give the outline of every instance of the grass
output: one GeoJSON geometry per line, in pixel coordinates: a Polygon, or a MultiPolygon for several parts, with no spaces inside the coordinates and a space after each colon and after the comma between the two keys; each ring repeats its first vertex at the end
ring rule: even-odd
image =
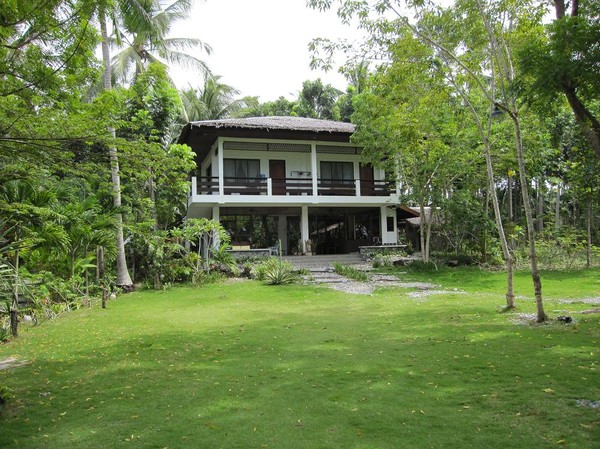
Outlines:
{"type": "MultiPolygon", "coordinates": [[[[462,288],[470,294],[435,295],[412,301],[402,289],[378,290],[374,296],[348,295],[321,287],[291,285],[271,287],[255,281],[129,294],[109,303],[109,309],[83,309],[50,323],[23,331],[21,339],[0,347],[0,360],[12,356],[32,361],[28,366],[0,372],[0,385],[10,386],[14,397],[0,416],[0,447],[5,448],[229,448],[511,448],[548,447],[597,448],[600,441],[599,410],[577,406],[577,399],[600,401],[599,357],[600,335],[599,314],[575,314],[592,306],[583,303],[561,304],[557,299],[600,295],[600,271],[544,274],[550,314],[573,314],[575,325],[515,325],[513,313],[501,314],[503,275],[470,269],[456,269],[411,276],[411,280],[432,281],[447,289],[462,288]]],[[[534,312],[527,275],[517,275],[517,294],[528,296],[518,300],[519,312],[534,312]]]]}

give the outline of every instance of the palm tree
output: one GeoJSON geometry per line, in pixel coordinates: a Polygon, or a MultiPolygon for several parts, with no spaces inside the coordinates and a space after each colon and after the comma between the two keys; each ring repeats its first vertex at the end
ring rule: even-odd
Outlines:
{"type": "Polygon", "coordinates": [[[143,20],[140,20],[140,9],[128,6],[128,1],[120,1],[120,20],[115,20],[115,31],[114,42],[117,47],[121,49],[112,59],[112,70],[116,79],[123,82],[130,81],[131,76],[141,73],[150,62],[160,62],[166,65],[175,64],[194,70],[198,70],[206,78],[210,72],[205,62],[187,53],[185,51],[200,48],[210,55],[211,47],[199,39],[191,38],[173,38],[167,37],[176,22],[188,18],[193,4],[193,0],[176,0],[166,6],[164,0],[142,0],[140,4],[143,9],[143,20]]]}
{"type": "MultiPolygon", "coordinates": [[[[116,244],[117,258],[116,262],[117,268],[117,274],[116,285],[130,291],[133,285],[127,266],[123,230],[123,218],[121,213],[117,212],[114,216],[115,224],[116,244]]],[[[104,90],[112,90],[112,74],[110,60],[110,51],[108,34],[107,29],[107,13],[112,13],[112,17],[116,17],[115,11],[107,11],[101,7],[99,11],[99,20],[102,40],[101,43],[103,66],[102,80],[104,90]]],[[[111,169],[111,176],[113,195],[113,205],[117,211],[121,206],[121,197],[120,174],[118,154],[116,146],[110,145],[108,149],[111,169]]],[[[137,0],[123,0],[123,3],[140,6],[137,0]]],[[[109,134],[114,138],[116,137],[116,130],[111,126],[108,130],[109,134]]],[[[136,8],[140,11],[144,8],[136,8]]]]}
{"type": "Polygon", "coordinates": [[[204,85],[201,89],[197,89],[190,87],[180,92],[181,97],[186,117],[186,121],[206,120],[227,118],[235,114],[244,104],[241,99],[234,99],[234,96],[239,95],[239,91],[231,86],[219,82],[221,76],[214,76],[206,79],[204,85]]]}

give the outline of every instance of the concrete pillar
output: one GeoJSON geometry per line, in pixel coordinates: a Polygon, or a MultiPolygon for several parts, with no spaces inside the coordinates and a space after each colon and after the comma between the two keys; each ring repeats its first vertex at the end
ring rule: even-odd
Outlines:
{"type": "MultiPolygon", "coordinates": [[[[213,206],[212,209],[212,220],[217,222],[220,221],[220,207],[218,206],[213,206]]],[[[218,249],[220,245],[220,240],[218,235],[215,235],[213,242],[213,248],[218,249]]]]}
{"type": "Polygon", "coordinates": [[[306,254],[306,241],[310,238],[309,231],[309,223],[308,210],[308,206],[304,205],[301,208],[301,228],[302,248],[302,252],[306,254]]]}
{"type": "Polygon", "coordinates": [[[278,215],[278,238],[281,242],[281,246],[283,254],[287,254],[288,243],[287,240],[287,217],[284,215],[278,215]]]}
{"type": "Polygon", "coordinates": [[[387,240],[387,206],[381,206],[380,209],[380,227],[381,243],[383,244],[388,243],[387,240]]]}
{"type": "Polygon", "coordinates": [[[224,156],[224,148],[223,141],[220,137],[218,140],[218,167],[219,195],[224,196],[224,160],[223,162],[224,156]]]}
{"type": "Polygon", "coordinates": [[[316,144],[312,142],[311,147],[311,166],[312,182],[312,186],[313,196],[318,196],[318,186],[317,157],[316,144]]]}

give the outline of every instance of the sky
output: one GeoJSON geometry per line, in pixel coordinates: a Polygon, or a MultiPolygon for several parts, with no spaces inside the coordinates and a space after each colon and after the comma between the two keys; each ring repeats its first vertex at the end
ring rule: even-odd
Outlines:
{"type": "MultiPolygon", "coordinates": [[[[172,37],[198,38],[212,47],[212,54],[193,53],[207,63],[213,74],[222,76],[220,81],[240,90],[240,96],[258,96],[261,102],[271,101],[283,96],[291,100],[297,97],[303,81],[321,78],[324,82],[344,91],[348,82],[334,69],[328,72],[310,69],[309,41],[317,37],[354,39],[358,31],[341,23],[334,10],[325,12],[316,11],[308,8],[305,0],[196,0],[190,19],[175,25],[172,37]]],[[[188,70],[176,69],[171,73],[179,88],[202,86],[203,80],[201,76],[188,70]]],[[[341,56],[337,62],[340,66],[343,62],[341,56]]]]}

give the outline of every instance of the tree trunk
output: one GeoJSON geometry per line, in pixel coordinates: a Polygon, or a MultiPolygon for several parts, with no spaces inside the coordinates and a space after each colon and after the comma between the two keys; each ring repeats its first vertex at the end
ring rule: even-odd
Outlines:
{"type": "Polygon", "coordinates": [[[560,217],[561,197],[560,184],[557,183],[556,189],[555,206],[555,231],[557,235],[560,230],[561,225],[560,221],[560,217]]]}
{"type": "Polygon", "coordinates": [[[106,309],[108,293],[107,288],[105,277],[104,249],[102,246],[98,246],[96,251],[97,267],[97,278],[98,282],[101,287],[102,295],[102,308],[106,309]]]}
{"type": "MultiPolygon", "coordinates": [[[[18,246],[15,251],[14,268],[14,281],[12,295],[12,299],[10,309],[10,326],[12,335],[15,339],[18,335],[18,318],[19,296],[19,262],[20,254],[18,246]]],[[[16,234],[16,239],[17,245],[20,245],[20,233],[18,228],[16,234]]]]}
{"type": "Polygon", "coordinates": [[[488,187],[485,194],[485,207],[484,212],[485,222],[483,239],[482,258],[485,264],[487,263],[488,255],[487,247],[488,237],[487,226],[487,222],[489,218],[489,211],[490,193],[489,182],[488,187]]]}
{"type": "Polygon", "coordinates": [[[544,232],[544,194],[543,189],[544,181],[538,179],[536,183],[536,197],[537,195],[536,202],[536,224],[537,232],[541,234],[544,232]]]}
{"type": "Polygon", "coordinates": [[[537,262],[535,242],[535,233],[534,224],[528,188],[528,183],[525,170],[524,151],[522,141],[520,123],[516,109],[513,109],[510,114],[513,121],[515,132],[515,140],[519,170],[519,176],[521,187],[523,206],[525,212],[527,232],[529,248],[529,253],[531,272],[534,288],[537,312],[537,322],[541,323],[547,320],[547,316],[544,311],[542,293],[542,285],[537,262]]]}
{"type": "Polygon", "coordinates": [[[510,170],[508,176],[508,218],[511,223],[514,219],[513,208],[513,185],[512,170],[510,170]]]}
{"type": "Polygon", "coordinates": [[[151,169],[149,169],[148,186],[149,197],[151,201],[151,205],[152,209],[151,211],[153,220],[153,231],[157,231],[159,228],[158,216],[156,204],[156,195],[153,176],[153,173],[151,169]]]}
{"type": "MultiPolygon", "coordinates": [[[[132,281],[128,271],[125,250],[123,231],[123,220],[121,212],[117,212],[114,217],[115,221],[116,235],[117,259],[117,277],[116,284],[126,291],[131,291],[133,287],[132,281]]],[[[99,17],[102,39],[102,44],[103,70],[102,77],[104,90],[112,90],[110,58],[105,11],[101,8],[99,17]]],[[[111,144],[108,149],[111,168],[111,173],[113,196],[113,205],[118,210],[121,206],[121,194],[119,165],[117,148],[111,144]]],[[[117,136],[114,128],[110,127],[109,132],[113,138],[117,136]]]]}
{"type": "MultiPolygon", "coordinates": [[[[506,309],[515,309],[514,280],[514,259],[509,247],[503,224],[501,211],[495,184],[494,173],[491,155],[489,137],[491,123],[488,126],[488,135],[484,137],[484,153],[486,164],[486,172],[488,180],[488,188],[491,195],[496,225],[500,239],[503,256],[506,264],[507,276],[506,309]]],[[[510,199],[509,216],[512,212],[512,199],[510,199]]],[[[510,187],[512,183],[509,175],[509,190],[511,196],[512,194],[510,187]]]]}
{"type": "Polygon", "coordinates": [[[586,254],[586,268],[591,268],[591,258],[592,236],[592,222],[593,204],[591,201],[588,203],[587,220],[587,231],[586,254]]]}
{"type": "Polygon", "coordinates": [[[591,148],[595,151],[596,155],[600,158],[600,123],[596,118],[593,113],[586,108],[577,95],[575,90],[571,84],[571,80],[567,80],[562,83],[561,88],[567,99],[575,117],[582,130],[583,134],[591,148]]]}
{"type": "Polygon", "coordinates": [[[425,234],[425,228],[427,221],[426,215],[425,213],[425,209],[423,205],[423,201],[421,201],[420,208],[420,222],[419,231],[420,243],[421,257],[423,262],[429,262],[429,254],[425,251],[426,247],[425,243],[426,239],[425,234]]]}

